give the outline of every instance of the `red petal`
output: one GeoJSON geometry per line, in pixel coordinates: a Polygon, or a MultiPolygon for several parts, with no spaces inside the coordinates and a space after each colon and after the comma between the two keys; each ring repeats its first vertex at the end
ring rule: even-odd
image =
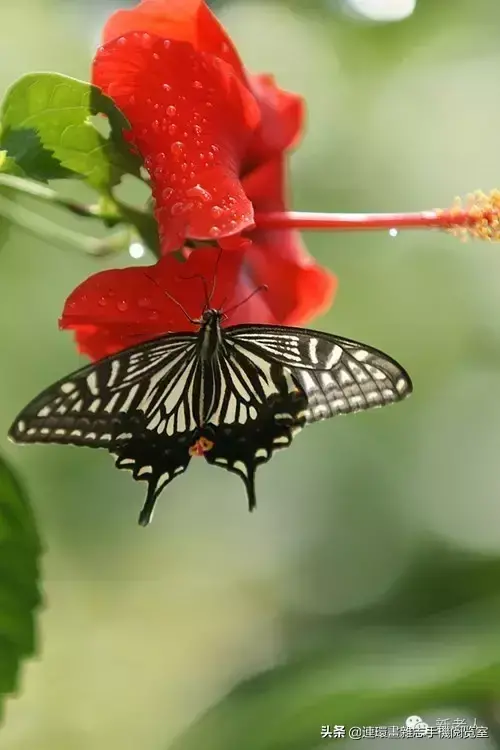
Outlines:
{"type": "Polygon", "coordinates": [[[259,121],[259,110],[254,98],[236,76],[229,65],[211,55],[196,52],[189,43],[166,40],[146,34],[134,32],[115,40],[100,48],[94,61],[93,82],[113,98],[132,126],[132,141],[142,155],[151,176],[163,253],[178,249],[186,236],[198,239],[211,239],[232,235],[252,225],[253,221],[252,207],[243,190],[238,177],[242,156],[259,121]]]}
{"type": "MultiPolygon", "coordinates": [[[[252,303],[252,315],[259,314],[259,322],[263,314],[262,304],[265,299],[270,321],[286,325],[302,325],[328,308],[333,300],[337,284],[336,277],[316,263],[303,245],[299,232],[292,230],[254,230],[250,234],[252,245],[246,252],[245,268],[254,287],[264,284],[268,285],[268,292],[252,303]]],[[[248,195],[253,201],[256,211],[285,211],[284,190],[284,157],[280,156],[256,169],[243,182],[248,195]]],[[[250,286],[247,280],[246,289],[250,286]]]]}
{"type": "Polygon", "coordinates": [[[270,159],[296,144],[303,128],[304,114],[304,100],[298,95],[281,89],[276,85],[273,75],[255,75],[250,77],[250,86],[261,108],[261,124],[250,147],[249,152],[245,158],[245,165],[253,165],[270,159]]]}
{"type": "Polygon", "coordinates": [[[230,37],[203,0],[143,0],[135,8],[128,10],[120,10],[111,15],[105,26],[103,33],[103,41],[107,42],[133,31],[144,31],[166,39],[189,42],[197,51],[206,52],[228,63],[234,70],[237,76],[244,79],[243,66],[230,37]]]}
{"type": "Polygon", "coordinates": [[[160,259],[155,265],[103,271],[89,277],[72,292],[66,301],[60,323],[60,328],[73,330],[80,351],[95,360],[125,348],[171,331],[196,330],[197,326],[191,323],[186,317],[199,318],[207,302],[205,290],[211,291],[216,267],[216,284],[210,304],[215,307],[222,307],[225,301],[231,304],[243,255],[237,251],[220,255],[220,251],[215,248],[205,248],[190,253],[185,263],[171,254],[160,259]],[[205,284],[198,278],[200,274],[205,280],[205,284]]]}

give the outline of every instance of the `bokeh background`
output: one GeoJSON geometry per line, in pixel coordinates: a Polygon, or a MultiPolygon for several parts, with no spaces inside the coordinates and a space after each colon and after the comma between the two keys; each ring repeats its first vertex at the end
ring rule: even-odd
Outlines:
{"type": "MultiPolygon", "coordinates": [[[[175,737],[244,680],[251,680],[186,747],[228,749],[228,726],[242,748],[318,747],[336,740],[320,739],[321,724],[401,724],[409,714],[418,714],[431,724],[441,716],[494,725],[500,686],[500,247],[429,232],[306,234],[309,250],[339,276],[339,292],[333,309],[313,325],[381,347],[405,364],[414,379],[415,396],[397,407],[322,423],[308,430],[258,473],[258,511],[249,517],[239,478],[198,462],[161,497],[153,525],[144,531],[135,525],[145,488],[114,468],[108,454],[62,447],[12,447],[4,436],[17,411],[42,388],[85,362],[56,324],[67,294],[90,273],[118,264],[144,263],[127,257],[96,261],[67,246],[44,240],[0,217],[0,450],[17,468],[29,491],[45,547],[38,657],[24,667],[20,694],[9,701],[0,747],[10,750],[137,750],[166,750],[175,737]]],[[[306,96],[309,122],[302,143],[291,160],[294,207],[306,210],[367,211],[417,210],[449,205],[456,194],[499,186],[500,58],[498,0],[417,0],[230,1],[213,4],[252,71],[273,71],[281,85],[306,96]]],[[[0,89],[33,70],[53,70],[86,80],[103,21],[119,5],[99,0],[6,0],[2,3],[0,89]]],[[[30,208],[80,232],[99,228],[30,203],[30,208]]],[[[408,741],[365,739],[357,748],[404,747],[408,741]]],[[[461,741],[460,747],[499,748],[494,739],[461,741]]],[[[84,186],[60,187],[89,198],[84,186]]]]}

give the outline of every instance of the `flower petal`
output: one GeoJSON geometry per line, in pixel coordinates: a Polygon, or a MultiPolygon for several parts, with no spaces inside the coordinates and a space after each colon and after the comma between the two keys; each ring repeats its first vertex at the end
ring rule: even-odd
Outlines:
{"type": "Polygon", "coordinates": [[[243,80],[245,77],[241,60],[230,38],[225,30],[203,0],[143,0],[135,7],[128,10],[120,10],[111,15],[103,30],[103,41],[107,42],[133,31],[147,32],[166,39],[189,42],[197,51],[206,52],[223,60],[233,68],[237,76],[243,80]]]}
{"type": "MultiPolygon", "coordinates": [[[[257,228],[250,233],[252,245],[246,252],[247,287],[250,279],[255,287],[265,283],[268,287],[268,292],[255,302],[251,312],[256,315],[257,307],[265,300],[270,321],[286,325],[302,325],[315,316],[325,311],[332,303],[337,285],[336,277],[313,260],[302,243],[300,233],[295,230],[261,230],[257,228]]],[[[284,186],[285,158],[281,155],[261,166],[245,178],[244,185],[248,195],[253,201],[256,212],[285,211],[284,186]]],[[[259,317],[265,313],[259,308],[259,317]]]]}
{"type": "Polygon", "coordinates": [[[213,287],[210,304],[219,309],[225,301],[232,302],[243,255],[236,252],[222,253],[216,248],[205,248],[187,253],[188,258],[184,262],[174,255],[163,256],[155,265],[103,271],[90,276],[72,292],[66,301],[60,323],[60,328],[73,330],[80,351],[95,360],[170,331],[197,330],[197,326],[189,320],[198,318],[206,306],[213,287]]]}
{"type": "Polygon", "coordinates": [[[132,32],[101,47],[94,60],[93,81],[116,102],[131,124],[131,141],[143,157],[151,178],[163,253],[182,247],[184,238],[211,239],[232,235],[252,225],[253,221],[252,207],[243,190],[238,177],[242,157],[259,121],[260,113],[255,99],[235,75],[231,66],[206,53],[197,53],[189,43],[165,40],[147,33],[132,32]]]}
{"type": "Polygon", "coordinates": [[[303,129],[304,113],[304,102],[301,96],[281,89],[277,86],[272,75],[250,75],[250,87],[260,105],[261,113],[261,123],[245,159],[245,164],[247,168],[259,163],[269,160],[278,154],[296,145],[303,129]]]}

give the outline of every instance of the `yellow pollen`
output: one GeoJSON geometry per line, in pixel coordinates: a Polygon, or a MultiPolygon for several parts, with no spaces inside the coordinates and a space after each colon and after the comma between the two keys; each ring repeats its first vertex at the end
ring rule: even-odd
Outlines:
{"type": "Polygon", "coordinates": [[[468,195],[464,203],[460,198],[455,198],[453,205],[450,209],[440,210],[436,212],[442,218],[447,220],[445,229],[452,235],[465,241],[468,237],[489,241],[500,241],[500,190],[496,189],[487,194],[480,190],[468,195]]]}

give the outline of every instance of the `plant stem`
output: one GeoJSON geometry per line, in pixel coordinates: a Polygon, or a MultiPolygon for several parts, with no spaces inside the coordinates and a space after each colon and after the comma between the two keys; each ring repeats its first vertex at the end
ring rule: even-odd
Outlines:
{"type": "Polygon", "coordinates": [[[54,190],[46,186],[34,181],[8,174],[0,173],[0,185],[40,200],[66,208],[71,212],[79,216],[84,217],[97,218],[112,223],[118,223],[121,219],[121,215],[118,209],[112,208],[108,205],[105,209],[102,205],[96,204],[84,204],[65,197],[60,195],[54,190]]]}
{"type": "Polygon", "coordinates": [[[88,254],[100,257],[118,252],[129,247],[133,234],[129,228],[102,239],[86,236],[78,232],[63,227],[21,206],[4,196],[0,195],[0,215],[34,235],[48,241],[65,247],[69,245],[88,254]]]}

